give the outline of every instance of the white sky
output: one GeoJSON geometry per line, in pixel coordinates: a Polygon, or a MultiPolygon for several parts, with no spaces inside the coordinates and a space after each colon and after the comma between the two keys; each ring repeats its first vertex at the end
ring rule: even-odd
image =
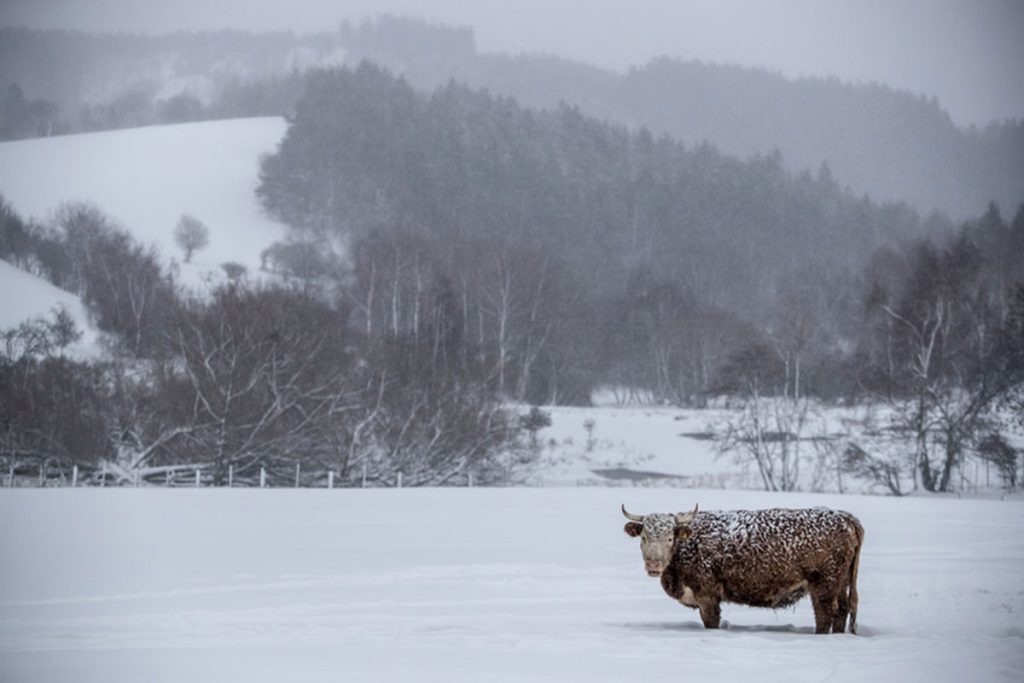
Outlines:
{"type": "Polygon", "coordinates": [[[159,32],[180,29],[220,29],[332,31],[343,18],[354,20],[382,13],[417,16],[452,24],[473,26],[482,51],[551,53],[620,70],[661,55],[765,67],[791,76],[834,75],[853,81],[876,81],[938,98],[958,123],[984,124],[996,118],[1024,118],[1024,0],[627,0],[217,0],[0,0],[0,24],[94,30],[159,32]]]}

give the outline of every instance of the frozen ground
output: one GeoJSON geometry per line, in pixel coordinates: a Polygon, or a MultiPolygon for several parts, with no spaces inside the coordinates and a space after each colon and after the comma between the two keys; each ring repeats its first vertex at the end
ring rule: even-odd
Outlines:
{"type": "Polygon", "coordinates": [[[1024,503],[1013,501],[772,494],[714,490],[573,488],[417,490],[251,490],[123,489],[0,490],[0,681],[26,681],[495,681],[754,681],[1020,681],[1024,659],[1024,503]],[[858,514],[867,530],[860,573],[860,635],[814,636],[809,602],[778,612],[725,606],[726,630],[703,631],[696,613],[670,601],[643,572],[636,540],[624,536],[618,505],[623,502],[636,511],[745,507],[828,505],[858,514]]]}
{"type": "Polygon", "coordinates": [[[173,229],[182,214],[191,214],[210,227],[210,245],[195,254],[192,265],[181,265],[181,280],[190,285],[199,284],[206,272],[217,272],[221,263],[231,261],[242,263],[253,273],[260,266],[259,252],[285,236],[285,227],[262,214],[254,193],[258,182],[259,156],[273,152],[285,131],[286,124],[279,116],[159,126],[0,143],[0,192],[20,215],[44,220],[64,201],[91,201],[135,236],[142,244],[156,244],[165,262],[173,257],[181,262],[181,251],[173,242],[173,229]]]}

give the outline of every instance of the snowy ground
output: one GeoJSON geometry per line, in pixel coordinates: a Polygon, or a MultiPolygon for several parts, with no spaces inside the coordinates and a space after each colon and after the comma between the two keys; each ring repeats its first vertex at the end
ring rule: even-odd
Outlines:
{"type": "Polygon", "coordinates": [[[258,182],[259,156],[274,152],[287,127],[282,118],[272,117],[158,126],[0,143],[0,192],[20,215],[44,220],[64,201],[87,201],[95,204],[144,244],[156,244],[165,262],[173,258],[181,259],[181,250],[173,243],[173,229],[182,214],[191,214],[210,227],[210,245],[195,254],[193,264],[180,266],[182,282],[196,286],[208,272],[217,272],[224,261],[240,262],[253,272],[260,267],[259,253],[273,242],[284,238],[287,228],[262,214],[254,192],[258,182]]]}
{"type": "Polygon", "coordinates": [[[761,488],[755,473],[736,465],[730,457],[720,457],[716,450],[716,442],[707,438],[709,432],[725,418],[725,410],[696,410],[651,406],[599,406],[582,408],[545,405],[543,410],[551,415],[552,424],[538,433],[542,454],[533,483],[547,486],[584,485],[656,485],[716,488],[761,488]],[[588,434],[587,421],[593,426],[588,434]]]}
{"type": "MultiPolygon", "coordinates": [[[[542,409],[551,416],[552,424],[538,432],[540,457],[527,483],[544,486],[588,486],[592,485],[742,489],[761,490],[765,485],[745,449],[722,452],[722,437],[728,430],[729,420],[737,421],[738,412],[721,407],[701,410],[662,406],[630,406],[598,405],[590,407],[546,406],[542,409]]],[[[809,410],[801,441],[793,446],[800,456],[798,491],[889,494],[882,485],[837,470],[838,459],[848,442],[855,441],[879,454],[904,455],[913,445],[887,436],[878,439],[867,432],[887,433],[878,426],[888,424],[893,408],[884,404],[843,406],[815,405],[809,410]]],[[[995,467],[972,456],[954,474],[954,488],[967,496],[1001,495],[1003,485],[995,467]]],[[[1024,436],[1013,427],[1014,421],[1009,418],[1007,436],[1017,448],[1024,447],[1024,436]]],[[[905,493],[915,488],[909,471],[902,477],[905,493]]],[[[521,405],[517,409],[523,414],[530,409],[521,405]]]]}
{"type": "Polygon", "coordinates": [[[58,308],[64,308],[72,316],[83,335],[68,351],[74,356],[85,356],[98,353],[96,329],[89,322],[87,311],[80,298],[53,285],[0,259],[0,291],[4,292],[0,298],[0,331],[11,329],[26,321],[41,318],[52,321],[52,313],[58,308]]]}
{"type": "Polygon", "coordinates": [[[176,681],[505,680],[596,681],[763,680],[796,681],[1020,681],[1024,659],[1024,503],[1012,501],[771,494],[715,490],[574,488],[413,490],[218,490],[114,489],[0,490],[0,681],[176,681]],[[726,606],[726,630],[703,631],[696,613],[670,601],[643,572],[636,540],[623,535],[619,503],[637,511],[747,507],[828,505],[859,515],[867,530],[860,573],[861,635],[814,636],[809,602],[778,612],[726,606]]]}

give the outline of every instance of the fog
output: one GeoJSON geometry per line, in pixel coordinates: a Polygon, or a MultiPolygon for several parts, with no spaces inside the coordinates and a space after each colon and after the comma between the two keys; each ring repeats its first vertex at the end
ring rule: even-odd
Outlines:
{"type": "Polygon", "coordinates": [[[257,31],[286,30],[305,32],[333,30],[341,19],[355,21],[382,13],[400,14],[473,27],[480,50],[554,54],[619,70],[662,56],[764,67],[792,77],[833,75],[847,80],[879,82],[927,96],[935,96],[959,125],[983,125],[991,121],[1024,116],[1024,85],[1020,65],[1024,64],[1024,3],[1014,0],[794,0],[783,5],[745,0],[649,0],[631,3],[607,0],[550,3],[545,0],[520,0],[514,3],[484,0],[468,3],[457,0],[293,0],[284,4],[271,0],[180,0],[171,4],[160,0],[0,0],[0,24],[97,31],[158,32],[233,28],[257,31]]]}

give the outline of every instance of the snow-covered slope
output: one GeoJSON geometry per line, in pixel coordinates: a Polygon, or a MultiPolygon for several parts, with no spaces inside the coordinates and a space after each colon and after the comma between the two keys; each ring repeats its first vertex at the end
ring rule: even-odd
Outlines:
{"type": "Polygon", "coordinates": [[[132,129],[0,143],[0,191],[19,214],[43,220],[64,201],[90,201],[123,225],[143,244],[156,244],[166,262],[183,257],[173,242],[173,230],[182,213],[195,216],[210,228],[210,245],[195,254],[193,266],[182,266],[182,281],[195,285],[206,272],[216,272],[222,262],[237,261],[253,271],[258,268],[260,251],[285,235],[285,227],[262,214],[255,196],[260,155],[274,152],[287,127],[283,119],[277,117],[218,121],[132,129]]]}
{"type": "Polygon", "coordinates": [[[0,490],[0,681],[280,682],[285,681],[787,681],[1019,681],[1024,664],[1024,503],[1009,501],[777,494],[677,489],[194,490],[96,489],[0,490]],[[643,571],[637,540],[625,536],[619,503],[637,512],[760,507],[825,505],[849,510],[859,517],[867,530],[859,574],[859,635],[815,636],[809,601],[778,611],[724,605],[725,629],[705,632],[696,613],[670,600],[643,571]]]}
{"type": "Polygon", "coordinates": [[[81,339],[69,348],[70,354],[78,356],[88,356],[97,352],[97,332],[89,321],[85,307],[78,297],[58,288],[47,282],[0,259],[0,330],[7,330],[16,327],[23,322],[39,318],[50,319],[55,309],[64,308],[72,316],[83,335],[81,339]]]}

